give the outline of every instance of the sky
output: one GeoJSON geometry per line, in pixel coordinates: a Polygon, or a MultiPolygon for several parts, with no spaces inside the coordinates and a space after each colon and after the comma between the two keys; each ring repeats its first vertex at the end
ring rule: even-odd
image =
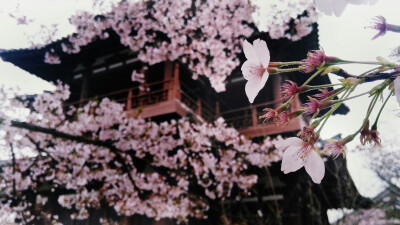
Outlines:
{"type": "MultiPolygon", "coordinates": [[[[319,21],[320,44],[327,55],[339,57],[345,59],[370,61],[379,56],[387,57],[399,41],[400,35],[390,33],[375,40],[370,39],[378,32],[364,27],[370,26],[372,17],[380,15],[385,16],[388,22],[400,21],[400,16],[397,5],[399,0],[379,0],[377,4],[370,6],[364,6],[348,5],[341,17],[329,16],[322,15],[319,21]]],[[[14,1],[0,0],[1,7],[0,12],[0,31],[7,31],[0,36],[0,49],[24,48],[29,46],[25,34],[36,34],[40,29],[40,24],[50,25],[56,23],[61,23],[56,39],[72,32],[73,28],[67,23],[69,16],[78,9],[92,8],[91,1],[73,0],[18,0],[14,1]],[[19,7],[21,14],[28,15],[28,19],[35,18],[34,22],[28,26],[22,25],[18,26],[14,20],[10,19],[9,13],[15,13],[15,7],[19,7]],[[49,10],[43,11],[44,4],[49,10]]],[[[360,152],[354,150],[359,143],[357,139],[348,146],[347,162],[350,173],[360,193],[367,197],[373,197],[382,190],[383,185],[370,169],[368,158],[369,151],[360,152]]],[[[357,130],[362,122],[370,99],[366,96],[345,103],[352,110],[347,116],[335,116],[329,119],[322,132],[322,138],[330,138],[339,133],[345,136],[357,130]]],[[[24,93],[35,93],[44,89],[53,89],[48,83],[10,64],[0,61],[0,85],[11,86],[19,86],[24,93]]],[[[399,105],[393,97],[389,102],[387,107],[378,126],[383,142],[395,142],[398,134],[400,134],[399,105]]],[[[344,69],[356,74],[364,71],[369,67],[349,66],[344,69]]],[[[358,92],[365,92],[372,86],[367,86],[358,92]]],[[[335,77],[331,77],[333,84],[338,82],[335,77]]]]}

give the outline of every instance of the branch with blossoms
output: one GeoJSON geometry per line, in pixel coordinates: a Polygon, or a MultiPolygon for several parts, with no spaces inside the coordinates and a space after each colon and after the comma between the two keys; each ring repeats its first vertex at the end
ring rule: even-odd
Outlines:
{"type": "MultiPolygon", "coordinates": [[[[204,218],[210,203],[217,199],[235,197],[241,198],[249,195],[258,178],[254,169],[266,167],[281,159],[283,153],[273,150],[273,144],[269,138],[259,145],[241,136],[234,128],[228,128],[223,119],[218,119],[212,124],[196,124],[185,118],[159,124],[128,116],[121,105],[104,98],[101,102],[90,102],[84,107],[64,109],[63,102],[69,98],[69,88],[58,83],[57,89],[52,93],[43,93],[28,104],[20,101],[21,97],[9,92],[0,91],[0,136],[4,142],[0,143],[9,152],[12,163],[2,165],[0,173],[0,190],[2,199],[0,213],[16,215],[16,219],[24,224],[42,224],[43,217],[41,207],[47,208],[50,203],[36,200],[46,197],[44,192],[53,190],[52,196],[58,199],[58,204],[70,211],[74,219],[87,219],[90,215],[90,211],[105,206],[112,207],[118,214],[127,216],[138,214],[157,219],[170,218],[185,222],[189,217],[204,218]],[[30,105],[30,111],[23,117],[17,116],[21,108],[30,105]]],[[[46,215],[55,220],[57,215],[46,215]]]]}
{"type": "MultiPolygon", "coordinates": [[[[62,53],[73,54],[80,52],[81,48],[99,39],[107,39],[111,35],[115,35],[120,39],[120,43],[135,53],[140,61],[149,66],[166,61],[179,61],[186,65],[191,71],[191,76],[195,79],[199,76],[204,76],[209,79],[212,87],[218,92],[225,91],[225,80],[240,63],[238,56],[241,52],[240,46],[243,40],[260,30],[267,32],[272,39],[286,38],[290,40],[297,41],[311,33],[313,24],[317,21],[317,15],[313,2],[308,0],[298,0],[295,5],[289,0],[269,0],[268,2],[256,0],[249,1],[245,0],[210,0],[206,1],[188,0],[175,1],[171,0],[160,0],[154,1],[143,0],[139,1],[120,1],[113,4],[110,10],[99,15],[93,12],[81,11],[70,18],[70,22],[76,29],[74,34],[68,36],[67,40],[62,42],[60,50],[56,52],[51,48],[46,50],[43,61],[50,64],[58,64],[62,61],[58,55],[62,53]],[[261,12],[262,16],[254,21],[251,15],[264,10],[269,10],[269,12],[261,12]],[[264,6],[262,10],[256,4],[264,6]],[[287,7],[281,7],[284,3],[287,7]],[[258,30],[254,24],[258,24],[258,30]]],[[[136,76],[143,68],[133,71],[132,80],[140,82],[144,79],[136,76]]]]}
{"type": "MultiPolygon", "coordinates": [[[[380,116],[388,100],[395,95],[400,104],[400,65],[389,61],[379,56],[376,61],[367,62],[359,61],[352,61],[326,55],[324,51],[320,50],[310,51],[304,60],[292,62],[270,62],[270,54],[266,42],[258,39],[251,44],[246,40],[243,44],[244,53],[247,59],[241,68],[244,77],[247,81],[245,91],[250,103],[252,103],[259,92],[264,86],[270,76],[275,76],[283,73],[296,71],[309,74],[309,78],[301,84],[288,80],[282,85],[281,94],[285,102],[275,109],[265,109],[265,114],[259,117],[266,122],[273,123],[278,126],[286,126],[293,118],[303,115],[310,115],[312,119],[311,124],[305,127],[294,137],[274,142],[276,148],[284,151],[281,170],[285,173],[294,172],[304,166],[309,175],[315,183],[320,183],[324,176],[325,168],[321,155],[331,156],[336,158],[341,154],[345,155],[346,144],[353,141],[359,133],[361,144],[371,144],[380,145],[378,126],[380,116]],[[331,115],[346,101],[366,96],[371,99],[369,105],[366,109],[365,117],[359,127],[354,129],[354,132],[340,140],[331,140],[324,146],[323,153],[314,147],[319,137],[321,132],[331,115]],[[375,67],[361,74],[351,74],[339,67],[345,64],[367,64],[375,67]],[[311,81],[319,76],[323,76],[329,74],[335,75],[341,78],[339,84],[309,85],[311,81]],[[319,94],[308,95],[308,101],[293,111],[289,112],[289,108],[299,94],[306,94],[312,90],[319,90],[319,94]],[[368,91],[360,94],[354,94],[355,90],[365,83],[376,83],[376,85],[368,91]],[[371,118],[371,113],[378,108],[379,112],[375,118],[371,118]],[[383,97],[385,89],[389,89],[389,94],[383,97]],[[369,121],[374,121],[371,125],[369,121]]],[[[380,32],[373,38],[383,35],[388,31],[400,32],[399,26],[388,24],[383,17],[377,17],[372,29],[376,29],[380,32]]]]}

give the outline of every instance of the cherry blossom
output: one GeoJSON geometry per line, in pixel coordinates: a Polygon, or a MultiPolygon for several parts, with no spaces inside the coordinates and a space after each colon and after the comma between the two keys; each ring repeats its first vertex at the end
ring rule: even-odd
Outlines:
{"type": "Polygon", "coordinates": [[[307,172],[310,176],[314,182],[319,184],[324,176],[325,172],[325,168],[323,160],[310,143],[303,142],[300,138],[295,137],[291,137],[284,140],[277,140],[272,142],[278,150],[284,151],[283,156],[281,170],[286,174],[291,172],[295,172],[304,166],[307,172]]]}
{"type": "Polygon", "coordinates": [[[325,153],[330,155],[335,158],[337,158],[339,155],[344,153],[346,148],[345,147],[345,143],[342,142],[344,141],[328,140],[329,143],[325,144],[324,147],[324,151],[325,153]]]}
{"type": "Polygon", "coordinates": [[[69,88],[58,83],[56,91],[40,94],[29,105],[16,99],[16,95],[2,91],[0,106],[10,112],[1,114],[1,147],[8,150],[9,157],[15,159],[15,163],[2,166],[2,178],[0,182],[0,189],[5,200],[0,203],[1,208],[15,213],[16,218],[27,218],[34,223],[41,216],[32,214],[35,207],[46,207],[46,201],[31,202],[26,199],[14,200],[15,196],[40,188],[45,183],[49,190],[68,190],[68,194],[55,194],[60,205],[75,211],[72,217],[76,219],[86,219],[89,215],[90,209],[97,208],[104,204],[113,208],[120,215],[131,215],[138,214],[157,219],[172,218],[184,221],[190,217],[205,218],[209,199],[234,197],[232,193],[246,196],[250,189],[258,180],[258,176],[250,171],[252,167],[265,167],[282,159],[282,152],[274,149],[270,138],[259,144],[254,143],[238,133],[234,128],[229,128],[221,117],[213,123],[194,123],[185,118],[163,122],[159,124],[142,119],[129,117],[125,111],[123,105],[105,99],[90,102],[82,107],[65,108],[63,102],[69,98],[69,88]],[[20,107],[30,107],[29,113],[22,122],[17,116],[20,107]],[[198,186],[195,192],[190,188],[191,184],[198,186]]]}
{"type": "Polygon", "coordinates": [[[374,21],[374,25],[370,27],[379,31],[372,39],[375,39],[381,36],[385,35],[388,29],[388,24],[386,23],[386,19],[382,16],[377,16],[374,21]]]}
{"type": "Polygon", "coordinates": [[[138,53],[138,57],[144,64],[151,65],[168,60],[173,61],[178,60],[187,66],[192,72],[193,79],[203,75],[209,79],[212,86],[217,92],[225,91],[225,80],[240,63],[237,56],[241,53],[241,45],[244,39],[248,37],[256,31],[252,25],[254,21],[251,15],[255,12],[260,14],[256,20],[267,22],[262,24],[257,22],[261,31],[268,31],[269,36],[273,39],[286,38],[295,41],[309,34],[312,30],[312,24],[317,21],[317,15],[311,0],[296,1],[290,0],[278,0],[268,1],[267,7],[271,12],[262,12],[259,7],[244,0],[231,1],[225,0],[195,1],[194,6],[191,0],[176,1],[168,0],[157,0],[148,5],[148,1],[123,1],[113,4],[110,11],[104,12],[101,16],[96,12],[81,11],[69,19],[70,23],[76,27],[76,32],[68,37],[68,41],[61,43],[62,51],[72,54],[78,53],[82,47],[98,39],[106,39],[112,31],[120,37],[121,44],[130,48],[133,52],[138,53]]]}
{"type": "Polygon", "coordinates": [[[61,63],[60,59],[56,53],[55,55],[54,49],[50,49],[52,50],[45,53],[45,55],[44,62],[50,64],[59,64],[61,63]]]}
{"type": "Polygon", "coordinates": [[[381,144],[381,140],[379,136],[379,132],[374,127],[370,129],[369,126],[369,120],[364,126],[361,131],[360,134],[360,142],[363,146],[364,145],[367,143],[371,144],[373,143],[378,146],[382,145],[381,144]]]}
{"type": "Polygon", "coordinates": [[[318,114],[320,110],[330,106],[331,104],[332,106],[332,101],[320,101],[316,99],[309,96],[308,95],[309,101],[305,103],[303,107],[306,114],[314,114],[315,116],[318,115],[318,114]]]}
{"type": "Polygon", "coordinates": [[[76,33],[69,36],[67,43],[63,43],[63,50],[69,53],[79,52],[80,48],[99,38],[102,39],[107,38],[110,30],[119,36],[122,44],[130,48],[133,52],[137,52],[141,62],[150,65],[169,60],[173,61],[178,60],[186,65],[192,72],[193,78],[203,75],[209,78],[212,86],[218,92],[225,90],[224,79],[240,64],[236,56],[242,52],[240,46],[244,38],[250,36],[255,30],[247,24],[252,23],[251,13],[256,9],[244,0],[232,1],[226,0],[196,1],[193,6],[191,0],[176,1],[166,0],[160,0],[148,5],[148,1],[122,1],[112,6],[111,11],[106,12],[100,17],[97,13],[85,12],[79,12],[69,20],[76,28],[76,33]]]}
{"type": "Polygon", "coordinates": [[[281,90],[281,94],[283,98],[283,99],[287,100],[299,93],[301,93],[307,90],[308,87],[306,86],[297,86],[297,84],[292,81],[288,81],[282,85],[281,90]]]}
{"type": "Polygon", "coordinates": [[[268,65],[270,61],[270,54],[266,42],[262,40],[258,39],[253,42],[252,46],[247,40],[244,41],[243,46],[243,50],[245,55],[247,59],[242,66],[241,69],[244,77],[247,81],[245,88],[245,91],[250,103],[253,103],[255,98],[260,90],[263,88],[269,76],[268,69],[268,65]]]}
{"type": "Polygon", "coordinates": [[[309,0],[271,0],[267,1],[261,0],[253,0],[254,4],[258,6],[253,15],[254,20],[257,25],[259,30],[267,32],[272,39],[286,38],[293,41],[297,41],[311,33],[312,29],[312,24],[317,22],[318,17],[313,2],[309,0]]]}

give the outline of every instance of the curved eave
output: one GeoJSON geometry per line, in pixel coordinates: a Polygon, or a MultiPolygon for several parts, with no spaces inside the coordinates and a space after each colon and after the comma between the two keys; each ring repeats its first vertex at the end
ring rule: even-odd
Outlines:
{"type": "Polygon", "coordinates": [[[125,48],[120,42],[117,34],[110,32],[110,37],[104,40],[96,40],[85,46],[81,47],[81,51],[76,54],[68,54],[62,51],[61,43],[68,42],[68,38],[64,38],[38,49],[24,49],[4,50],[0,51],[0,56],[3,61],[11,63],[18,67],[47,81],[55,81],[60,80],[65,81],[68,77],[73,75],[73,71],[79,63],[88,64],[92,63],[93,60],[100,55],[116,52],[125,48]],[[58,64],[49,64],[44,62],[44,57],[46,52],[52,49],[54,49],[55,52],[59,57],[62,63],[58,64]]]}

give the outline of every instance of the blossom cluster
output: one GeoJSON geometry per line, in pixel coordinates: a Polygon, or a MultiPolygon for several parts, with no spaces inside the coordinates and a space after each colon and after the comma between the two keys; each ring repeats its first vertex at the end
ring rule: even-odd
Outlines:
{"type": "Polygon", "coordinates": [[[254,0],[253,2],[259,6],[255,13],[254,19],[256,24],[258,25],[259,30],[267,32],[272,39],[286,38],[293,41],[299,40],[303,37],[308,35],[312,30],[312,24],[317,23],[318,16],[315,10],[314,2],[310,0],[287,0],[283,1],[275,0],[270,1],[254,0]]]}
{"type": "MultiPolygon", "coordinates": [[[[241,53],[241,45],[244,39],[255,32],[251,15],[256,11],[260,12],[259,8],[245,0],[237,0],[233,1],[227,0],[198,1],[186,0],[177,1],[165,0],[151,1],[145,0],[143,1],[123,1],[112,6],[112,10],[99,16],[88,12],[80,12],[70,19],[71,24],[76,27],[76,32],[68,38],[69,42],[61,44],[63,51],[71,54],[79,52],[81,47],[90,43],[98,38],[103,39],[108,37],[108,32],[112,30],[119,35],[122,44],[128,47],[134,52],[138,52],[138,57],[141,61],[150,65],[167,60],[173,61],[178,60],[187,65],[192,72],[193,79],[202,74],[209,79],[212,86],[217,92],[225,90],[225,80],[240,63],[237,56],[241,53]]],[[[263,30],[268,31],[272,39],[287,38],[297,40],[309,34],[312,29],[311,24],[316,22],[316,14],[312,1],[302,1],[298,4],[291,0],[273,1],[268,7],[275,10],[261,15],[257,19],[267,22],[269,28],[263,30]]]]}
{"type": "Polygon", "coordinates": [[[346,215],[339,221],[335,224],[342,225],[351,225],[355,224],[374,225],[381,225],[390,224],[390,222],[393,222],[386,219],[385,211],[381,209],[377,208],[374,208],[370,209],[362,209],[352,213],[346,215]]]}
{"type": "MultiPolygon", "coordinates": [[[[245,40],[243,50],[247,59],[241,68],[244,77],[247,81],[245,91],[250,103],[252,103],[271,75],[275,75],[280,73],[297,71],[312,75],[301,85],[289,80],[283,84],[281,94],[285,102],[275,109],[266,108],[264,115],[259,117],[265,121],[271,122],[278,126],[285,126],[289,124],[290,120],[301,115],[310,115],[313,120],[311,124],[303,127],[296,137],[292,137],[285,140],[275,141],[274,144],[277,149],[284,151],[281,169],[285,174],[296,171],[304,166],[309,175],[315,183],[320,183],[325,173],[325,167],[319,151],[315,146],[320,136],[320,132],[329,118],[345,101],[363,96],[368,94],[371,98],[370,104],[366,110],[366,115],[360,127],[353,133],[339,140],[330,140],[324,146],[324,153],[335,158],[345,153],[347,143],[351,142],[360,133],[360,140],[363,145],[367,143],[380,145],[379,133],[377,129],[378,122],[382,111],[390,97],[395,95],[400,105],[400,75],[399,71],[400,65],[391,62],[379,56],[376,62],[349,61],[325,55],[325,51],[317,50],[309,51],[307,58],[296,62],[270,62],[270,53],[265,41],[258,39],[251,44],[245,40]],[[375,68],[359,75],[350,74],[339,67],[343,63],[373,64],[375,68]],[[315,78],[329,73],[336,75],[343,78],[340,84],[308,85],[315,78]],[[318,94],[308,95],[308,101],[295,110],[289,109],[294,100],[300,94],[305,94],[312,90],[319,90],[318,94]],[[369,91],[358,95],[352,95],[355,89],[364,83],[375,82],[382,81],[369,91]],[[374,123],[370,126],[369,120],[374,107],[380,104],[381,106],[374,123]],[[383,99],[383,92],[387,87],[391,91],[384,102],[379,104],[379,99],[383,99]]],[[[387,31],[400,32],[398,25],[387,24],[383,17],[378,17],[377,24],[371,28],[379,30],[378,36],[383,35],[387,31]]]]}
{"type": "MultiPolygon", "coordinates": [[[[207,210],[209,199],[232,197],[233,190],[241,196],[247,196],[252,185],[257,182],[257,175],[251,172],[252,167],[264,167],[282,159],[282,152],[273,150],[273,145],[270,139],[265,139],[263,143],[257,144],[240,135],[234,128],[228,128],[222,117],[211,124],[206,123],[200,124],[191,122],[184,118],[161,123],[149,122],[143,119],[128,117],[122,105],[103,98],[100,102],[91,102],[80,108],[63,109],[63,101],[68,100],[69,92],[68,87],[60,84],[54,92],[38,95],[33,102],[19,101],[5,97],[1,104],[12,101],[14,106],[19,105],[31,108],[25,120],[17,122],[15,117],[3,115],[2,121],[9,120],[8,124],[3,123],[1,129],[2,147],[9,150],[10,162],[2,166],[0,189],[5,200],[1,202],[2,209],[10,209],[19,218],[27,218],[28,212],[34,221],[33,209],[40,203],[33,203],[23,194],[41,195],[40,190],[44,187],[49,190],[57,190],[58,203],[64,207],[74,210],[73,219],[83,219],[89,217],[89,209],[99,208],[105,202],[121,215],[141,214],[155,219],[170,218],[185,220],[189,217],[204,217],[207,210]]],[[[40,201],[43,206],[46,201],[40,201]]],[[[16,110],[17,106],[9,109],[16,110]]]]}
{"type": "Polygon", "coordinates": [[[44,62],[50,64],[60,64],[61,62],[59,56],[56,54],[55,53],[53,49],[52,50],[45,53],[44,62]]]}

